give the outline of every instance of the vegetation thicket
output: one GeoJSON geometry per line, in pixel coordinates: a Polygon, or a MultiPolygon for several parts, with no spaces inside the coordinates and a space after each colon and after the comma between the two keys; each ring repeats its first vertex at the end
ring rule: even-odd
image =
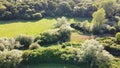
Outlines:
{"type": "Polygon", "coordinates": [[[29,67],[29,65],[45,63],[56,63],[60,64],[62,63],[78,65],[79,67],[82,65],[86,68],[119,68],[120,58],[119,59],[120,53],[120,0],[3,0],[5,1],[0,1],[0,20],[4,20],[5,21],[0,21],[0,37],[4,36],[13,37],[11,38],[0,38],[0,68],[18,68],[27,64],[29,67]],[[91,19],[90,21],[88,20],[80,21],[80,18],[91,19]],[[19,35],[15,37],[16,34],[21,34],[19,35]],[[9,21],[11,20],[16,20],[14,21],[9,21]],[[73,21],[73,17],[75,18],[73,21]],[[21,19],[23,20],[18,20],[21,19]],[[35,36],[30,36],[33,35],[35,36]]]}

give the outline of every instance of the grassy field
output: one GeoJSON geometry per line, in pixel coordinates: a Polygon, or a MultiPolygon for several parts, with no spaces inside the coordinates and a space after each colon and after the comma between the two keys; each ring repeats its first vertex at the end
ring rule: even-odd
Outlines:
{"type": "Polygon", "coordinates": [[[22,34],[33,35],[34,36],[40,34],[40,32],[42,32],[48,30],[52,28],[52,25],[57,21],[54,19],[41,19],[43,20],[33,21],[27,21],[21,20],[23,21],[19,20],[21,21],[16,20],[10,21],[0,21],[1,25],[0,23],[0,37],[13,37],[17,35],[22,34]]]}
{"type": "MultiPolygon", "coordinates": [[[[41,32],[46,31],[53,28],[53,24],[56,22],[56,18],[46,18],[36,21],[32,21],[28,20],[30,21],[23,20],[19,20],[5,21],[0,21],[0,37],[14,37],[20,34],[25,34],[35,36],[40,34],[41,32]]],[[[84,18],[68,18],[71,23],[76,22],[82,21],[86,19],[84,18]]]]}

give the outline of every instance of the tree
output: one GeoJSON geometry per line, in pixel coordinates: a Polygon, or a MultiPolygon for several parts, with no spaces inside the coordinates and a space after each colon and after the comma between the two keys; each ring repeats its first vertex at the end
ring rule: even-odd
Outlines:
{"type": "Polygon", "coordinates": [[[83,7],[84,6],[80,7],[76,6],[75,8],[74,6],[74,16],[81,17],[86,17],[86,14],[87,8],[83,7]]]}
{"type": "Polygon", "coordinates": [[[104,48],[98,41],[94,40],[86,40],[82,45],[80,49],[80,50],[77,51],[77,55],[79,60],[78,61],[83,63],[87,63],[85,64],[87,65],[91,68],[109,68],[109,61],[114,57],[110,54],[108,54],[110,53],[105,50],[104,49],[104,48]]]}
{"type": "Polygon", "coordinates": [[[57,13],[59,16],[62,15],[66,16],[70,15],[70,14],[72,10],[72,9],[69,3],[67,2],[63,2],[59,4],[57,11],[57,13]]]}
{"type": "Polygon", "coordinates": [[[2,4],[0,1],[0,19],[2,17],[2,13],[4,13],[4,12],[6,9],[7,8],[3,5],[2,4]]]}
{"type": "Polygon", "coordinates": [[[68,21],[66,17],[60,17],[62,18],[57,18],[57,21],[54,25],[55,28],[59,28],[64,25],[69,26],[69,25],[68,21]]]}
{"type": "Polygon", "coordinates": [[[106,13],[105,15],[105,10],[102,8],[97,11],[93,13],[92,25],[92,29],[93,33],[100,33],[100,28],[101,30],[102,24],[104,24],[106,21],[105,17],[106,13]]]}
{"type": "Polygon", "coordinates": [[[6,8],[0,1],[0,12],[4,12],[2,11],[6,10],[6,8]]]}
{"type": "Polygon", "coordinates": [[[116,4],[116,1],[115,3],[116,0],[102,0],[104,1],[100,1],[102,2],[100,3],[98,8],[100,9],[103,8],[105,10],[107,18],[108,17],[112,17],[114,13],[114,8],[116,4]]]}
{"type": "Polygon", "coordinates": [[[13,50],[9,51],[7,50],[3,50],[5,51],[0,51],[0,68],[17,68],[18,64],[21,62],[22,58],[22,51],[17,50],[13,50]]]}

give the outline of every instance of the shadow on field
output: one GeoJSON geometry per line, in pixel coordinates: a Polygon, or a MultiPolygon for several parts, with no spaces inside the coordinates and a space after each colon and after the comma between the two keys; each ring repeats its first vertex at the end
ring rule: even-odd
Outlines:
{"type": "MultiPolygon", "coordinates": [[[[16,19],[14,20],[0,20],[0,25],[8,24],[15,23],[33,23],[41,20],[43,19],[35,20],[24,20],[20,19],[16,19]]],[[[54,18],[42,18],[45,19],[50,20],[54,18]]],[[[56,19],[56,18],[55,17],[55,19],[56,19]]]]}

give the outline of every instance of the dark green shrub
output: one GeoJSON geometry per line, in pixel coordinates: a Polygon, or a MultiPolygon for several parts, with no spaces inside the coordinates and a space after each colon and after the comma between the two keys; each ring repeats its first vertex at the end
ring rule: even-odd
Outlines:
{"type": "Polygon", "coordinates": [[[48,44],[55,43],[60,42],[58,43],[66,42],[70,41],[71,31],[70,32],[69,28],[65,27],[60,27],[62,28],[52,30],[45,32],[41,33],[40,36],[36,37],[34,41],[39,43],[40,44],[48,44]]]}
{"type": "Polygon", "coordinates": [[[61,47],[64,48],[68,47],[72,47],[72,44],[68,42],[64,42],[66,43],[63,43],[61,47]]]}
{"type": "Polygon", "coordinates": [[[25,61],[28,61],[29,56],[31,52],[31,50],[26,50],[24,51],[23,52],[22,57],[24,61],[21,62],[25,63],[23,62],[25,61]]]}
{"type": "Polygon", "coordinates": [[[33,41],[33,37],[25,35],[20,35],[15,38],[17,42],[18,41],[19,41],[21,45],[23,45],[23,47],[22,47],[23,49],[26,48],[24,49],[29,48],[29,46],[33,41]]]}
{"type": "Polygon", "coordinates": [[[103,46],[113,46],[111,45],[115,44],[116,40],[116,38],[112,37],[105,37],[103,38],[96,38],[96,40],[100,42],[103,46]]]}
{"type": "Polygon", "coordinates": [[[70,47],[80,47],[81,45],[81,43],[75,42],[64,42],[66,43],[62,43],[61,47],[63,48],[70,47]]]}
{"type": "Polygon", "coordinates": [[[117,40],[117,43],[120,43],[120,32],[118,32],[115,36],[117,40]]]}
{"type": "Polygon", "coordinates": [[[34,14],[33,15],[33,19],[41,19],[42,18],[42,14],[40,13],[36,13],[34,14]]]}
{"type": "Polygon", "coordinates": [[[63,42],[69,42],[71,38],[71,32],[69,27],[67,26],[62,26],[58,31],[58,32],[60,36],[60,41],[63,42]]]}
{"type": "Polygon", "coordinates": [[[85,31],[90,32],[90,28],[91,24],[87,21],[89,20],[85,20],[85,21],[80,23],[79,28],[80,26],[83,31],[84,29],[84,33],[85,31]]]}
{"type": "Polygon", "coordinates": [[[111,27],[110,26],[109,31],[111,34],[115,34],[116,32],[116,28],[115,27],[111,27]]]}
{"type": "Polygon", "coordinates": [[[74,59],[75,55],[74,53],[77,51],[73,48],[67,48],[63,49],[56,47],[51,47],[45,48],[41,47],[41,48],[34,50],[30,51],[32,52],[28,51],[26,51],[22,54],[24,54],[23,57],[23,62],[26,63],[32,64],[39,63],[74,63],[74,59]]]}
{"type": "Polygon", "coordinates": [[[0,44],[0,51],[3,51],[5,48],[6,47],[2,44],[0,44]]]}
{"type": "Polygon", "coordinates": [[[32,43],[29,47],[30,50],[32,50],[40,48],[40,45],[37,43],[32,43]]]}
{"type": "Polygon", "coordinates": [[[86,20],[82,22],[72,23],[70,26],[75,29],[83,32],[84,33],[91,33],[91,23],[87,20],[86,20]]]}
{"type": "Polygon", "coordinates": [[[4,14],[3,12],[2,16],[4,20],[9,20],[13,18],[12,13],[13,12],[8,11],[4,11],[4,14]]]}
{"type": "Polygon", "coordinates": [[[120,53],[120,44],[118,44],[115,37],[106,37],[102,38],[98,38],[95,40],[97,40],[105,47],[105,51],[106,50],[110,53],[115,56],[119,56],[120,55],[119,51],[120,53]]]}
{"type": "Polygon", "coordinates": [[[35,36],[34,42],[38,41],[39,40],[41,36],[40,35],[36,37],[35,36]]]}
{"type": "MultiPolygon", "coordinates": [[[[47,44],[54,43],[60,40],[60,36],[58,32],[56,31],[58,30],[49,30],[51,31],[44,32],[40,34],[40,36],[39,40],[36,41],[40,44],[47,44]]],[[[38,38],[37,36],[36,40],[38,38]]]]}

